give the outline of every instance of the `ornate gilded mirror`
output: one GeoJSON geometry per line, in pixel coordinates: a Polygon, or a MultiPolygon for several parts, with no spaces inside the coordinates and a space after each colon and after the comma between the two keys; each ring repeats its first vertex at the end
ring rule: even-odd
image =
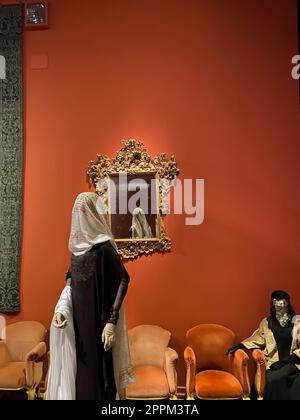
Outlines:
{"type": "Polygon", "coordinates": [[[174,156],[168,157],[163,153],[152,159],[142,142],[131,139],[122,141],[123,147],[117,152],[116,157],[112,159],[106,156],[98,155],[96,160],[90,162],[87,172],[87,179],[90,185],[94,186],[98,194],[102,197],[102,201],[109,218],[111,229],[117,243],[120,254],[124,259],[133,259],[139,256],[156,252],[168,252],[171,248],[171,239],[166,235],[165,218],[169,211],[168,205],[171,182],[180,174],[174,156]]]}

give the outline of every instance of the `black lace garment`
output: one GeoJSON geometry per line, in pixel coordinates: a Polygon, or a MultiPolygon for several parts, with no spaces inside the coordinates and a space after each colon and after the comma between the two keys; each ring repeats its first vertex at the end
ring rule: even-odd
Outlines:
{"type": "Polygon", "coordinates": [[[280,361],[285,359],[289,357],[291,353],[292,337],[293,325],[291,321],[289,321],[283,328],[280,324],[277,319],[272,319],[272,323],[271,327],[277,346],[279,355],[279,359],[280,361]]]}
{"type": "Polygon", "coordinates": [[[101,338],[103,328],[107,322],[117,323],[120,308],[127,291],[129,280],[129,276],[118,254],[109,241],[104,243],[95,245],[91,250],[81,256],[72,256],[70,269],[67,276],[71,278],[74,325],[76,340],[77,368],[76,389],[76,400],[115,400],[116,391],[113,368],[112,350],[105,352],[101,338]]]}

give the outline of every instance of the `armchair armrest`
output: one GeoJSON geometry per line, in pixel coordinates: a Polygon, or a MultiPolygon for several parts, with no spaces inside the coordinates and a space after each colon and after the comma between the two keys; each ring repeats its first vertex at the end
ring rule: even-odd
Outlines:
{"type": "Polygon", "coordinates": [[[4,341],[0,341],[0,366],[5,364],[7,360],[7,355],[6,342],[4,341]]]}
{"type": "Polygon", "coordinates": [[[46,352],[46,345],[44,342],[40,342],[27,354],[26,359],[25,375],[26,377],[26,385],[28,388],[32,388],[36,386],[40,383],[43,373],[43,362],[38,362],[43,356],[46,352]]]}
{"type": "Polygon", "coordinates": [[[238,379],[242,386],[243,390],[243,398],[248,400],[251,392],[251,388],[248,371],[248,367],[249,357],[245,351],[240,349],[234,353],[229,354],[229,358],[231,365],[231,371],[234,376],[238,379]]]}
{"type": "Polygon", "coordinates": [[[192,348],[188,346],[185,350],[184,353],[184,358],[186,365],[187,370],[186,377],[186,389],[187,399],[194,399],[195,387],[196,364],[196,357],[194,352],[192,348]]]}
{"type": "Polygon", "coordinates": [[[255,385],[256,390],[258,397],[258,399],[263,399],[263,395],[265,387],[266,379],[266,361],[264,353],[260,350],[256,349],[252,352],[252,356],[256,364],[255,385]]]}
{"type": "Polygon", "coordinates": [[[29,362],[36,361],[42,357],[46,352],[46,346],[45,342],[39,342],[26,356],[26,362],[29,362]]]}
{"type": "Polygon", "coordinates": [[[171,395],[175,395],[177,391],[177,380],[176,363],[178,359],[178,355],[176,351],[168,347],[165,352],[164,361],[164,370],[165,370],[169,385],[170,389],[170,393],[171,395]]]}

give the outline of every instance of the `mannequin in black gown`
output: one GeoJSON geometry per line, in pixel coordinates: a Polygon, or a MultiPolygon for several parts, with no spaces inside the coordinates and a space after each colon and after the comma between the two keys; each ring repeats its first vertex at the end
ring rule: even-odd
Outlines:
{"type": "Polygon", "coordinates": [[[112,347],[107,352],[102,344],[102,333],[107,323],[114,325],[117,323],[121,304],[126,294],[129,281],[129,277],[117,253],[109,241],[95,246],[83,256],[72,256],[70,271],[71,279],[74,327],[76,340],[77,368],[76,391],[76,400],[115,400],[116,391],[114,376],[112,356],[112,347]]]}
{"type": "MultiPolygon", "coordinates": [[[[71,284],[72,294],[73,318],[76,343],[76,360],[77,364],[76,387],[76,400],[112,400],[116,398],[116,386],[115,382],[112,349],[115,339],[115,329],[119,319],[120,310],[128,288],[129,276],[119,256],[108,225],[103,215],[99,213],[97,206],[99,198],[95,193],[82,193],[77,199],[74,206],[72,216],[72,226],[69,245],[72,254],[70,267],[66,277],[71,284]]],[[[54,321],[58,328],[63,328],[66,321],[61,314],[57,313],[54,321]]]]}

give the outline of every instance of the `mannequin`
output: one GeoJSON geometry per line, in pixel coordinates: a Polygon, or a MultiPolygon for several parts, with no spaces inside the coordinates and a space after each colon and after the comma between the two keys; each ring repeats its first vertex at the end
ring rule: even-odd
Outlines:
{"type": "Polygon", "coordinates": [[[300,400],[300,320],[295,318],[295,313],[292,307],[289,294],[284,291],[273,291],[271,298],[271,303],[270,316],[262,320],[258,329],[254,332],[252,336],[230,348],[228,352],[232,353],[239,349],[246,349],[250,350],[256,348],[264,350],[267,370],[266,377],[266,383],[264,399],[269,400],[300,400]]]}
{"type": "Polygon", "coordinates": [[[138,207],[133,211],[132,224],[130,230],[132,239],[133,238],[151,238],[153,237],[150,225],[148,224],[146,216],[143,210],[139,207],[138,207]]]}
{"type": "MultiPolygon", "coordinates": [[[[51,334],[54,343],[58,340],[59,344],[69,351],[68,355],[71,359],[75,353],[75,387],[70,399],[87,400],[112,400],[123,396],[126,385],[134,381],[130,359],[127,333],[123,302],[126,295],[130,278],[118,254],[116,245],[106,219],[100,198],[94,193],[82,193],[76,199],[72,213],[72,223],[69,244],[69,248],[72,253],[70,269],[67,274],[67,284],[56,307],[51,334]],[[66,337],[71,337],[66,345],[62,340],[63,331],[66,337]],[[75,349],[72,352],[72,336],[75,349]]],[[[50,393],[50,399],[57,395],[56,390],[60,386],[53,386],[53,379],[57,374],[55,367],[50,365],[49,385],[50,393]]],[[[60,361],[59,370],[66,361],[61,357],[55,359],[60,361]]],[[[52,345],[50,360],[57,346],[52,345]]],[[[61,381],[65,381],[64,377],[60,377],[61,381]]],[[[67,393],[61,392],[62,397],[67,393]]],[[[72,382],[72,374],[69,382],[72,382]]]]}

